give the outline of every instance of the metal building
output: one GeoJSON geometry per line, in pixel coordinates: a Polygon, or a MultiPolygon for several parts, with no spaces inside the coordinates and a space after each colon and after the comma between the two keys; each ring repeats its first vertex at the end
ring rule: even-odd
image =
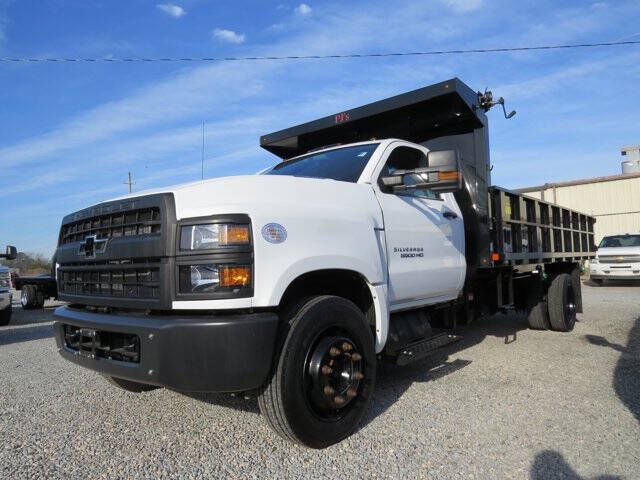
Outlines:
{"type": "Polygon", "coordinates": [[[559,204],[568,208],[580,211],[596,217],[595,232],[595,243],[599,243],[603,236],[614,233],[640,233],[640,146],[632,146],[621,149],[622,154],[628,158],[622,164],[622,174],[609,176],[554,183],[547,183],[543,185],[517,189],[515,191],[543,200],[559,204]]]}

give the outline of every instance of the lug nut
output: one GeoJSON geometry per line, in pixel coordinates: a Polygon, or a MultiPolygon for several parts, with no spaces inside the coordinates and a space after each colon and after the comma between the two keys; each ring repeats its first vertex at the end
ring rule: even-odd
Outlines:
{"type": "Polygon", "coordinates": [[[359,361],[363,358],[362,357],[361,355],[357,353],[353,353],[351,356],[352,361],[359,361]]]}
{"type": "Polygon", "coordinates": [[[331,347],[330,351],[329,349],[329,355],[334,357],[340,355],[341,351],[338,348],[334,347],[331,347]]]}
{"type": "Polygon", "coordinates": [[[335,398],[334,396],[334,401],[337,405],[341,405],[345,403],[345,399],[341,396],[336,396],[335,398]]]}
{"type": "Polygon", "coordinates": [[[351,387],[347,389],[346,393],[347,397],[352,398],[356,396],[357,394],[357,392],[355,388],[351,387]]]}
{"type": "Polygon", "coordinates": [[[323,390],[324,394],[328,396],[330,396],[334,394],[335,392],[335,390],[330,386],[325,386],[323,390]]]}
{"type": "Polygon", "coordinates": [[[333,371],[333,370],[330,366],[326,365],[324,365],[321,370],[324,375],[328,375],[332,373],[333,371]]]}
{"type": "Polygon", "coordinates": [[[353,379],[359,381],[363,379],[364,377],[363,373],[357,371],[353,373],[353,379]]]}
{"type": "Polygon", "coordinates": [[[344,342],[342,346],[342,350],[345,352],[348,352],[352,350],[353,348],[353,346],[349,343],[348,342],[344,342]]]}

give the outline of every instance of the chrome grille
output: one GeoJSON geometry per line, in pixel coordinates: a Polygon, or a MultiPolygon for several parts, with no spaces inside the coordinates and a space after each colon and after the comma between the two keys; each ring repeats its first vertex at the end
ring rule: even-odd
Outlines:
{"type": "Polygon", "coordinates": [[[618,255],[620,256],[612,255],[606,255],[602,256],[597,256],[600,263],[610,264],[631,263],[640,263],[640,255],[618,255]]]}

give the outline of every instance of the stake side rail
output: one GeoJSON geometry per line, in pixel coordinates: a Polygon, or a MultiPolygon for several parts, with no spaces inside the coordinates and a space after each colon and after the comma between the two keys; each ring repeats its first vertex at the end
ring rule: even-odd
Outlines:
{"type": "Polygon", "coordinates": [[[500,262],[507,265],[536,264],[556,262],[573,262],[595,258],[594,226],[596,219],[591,216],[554,204],[498,187],[491,187],[489,191],[490,201],[492,252],[499,257],[500,262]]]}

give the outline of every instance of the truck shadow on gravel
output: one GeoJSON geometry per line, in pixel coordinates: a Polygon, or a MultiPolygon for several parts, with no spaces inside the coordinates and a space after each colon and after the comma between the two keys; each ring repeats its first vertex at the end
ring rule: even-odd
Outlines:
{"type": "MultiPolygon", "coordinates": [[[[457,359],[449,362],[449,356],[478,344],[488,336],[504,338],[506,344],[514,342],[517,338],[517,331],[528,329],[526,319],[514,314],[508,315],[498,315],[488,318],[479,320],[467,326],[459,327],[458,332],[463,338],[459,341],[424,359],[408,366],[397,366],[393,364],[382,362],[378,363],[377,371],[376,388],[373,401],[369,409],[365,414],[360,429],[364,427],[386,411],[410,388],[413,383],[433,381],[451,374],[471,364],[471,360],[457,359]]],[[[241,394],[234,397],[229,394],[221,393],[206,393],[176,392],[196,400],[249,413],[259,414],[259,408],[254,394],[246,401],[241,394]]]]}
{"type": "MultiPolygon", "coordinates": [[[[564,458],[560,452],[553,450],[544,450],[537,454],[531,467],[530,474],[531,480],[545,480],[552,479],[575,480],[584,480],[584,477],[580,476],[568,463],[564,458]]],[[[593,477],[593,480],[616,480],[624,478],[616,475],[608,475],[606,474],[593,477]]]]}
{"type": "Polygon", "coordinates": [[[615,368],[614,373],[613,385],[616,393],[621,402],[626,406],[640,424],[640,317],[638,317],[630,331],[626,347],[622,345],[609,342],[605,337],[594,335],[586,335],[585,337],[588,342],[594,345],[611,348],[621,353],[615,368]]]}
{"type": "Polygon", "coordinates": [[[241,393],[234,396],[228,393],[209,393],[187,392],[175,392],[198,401],[221,407],[229,408],[246,413],[260,414],[256,396],[254,394],[246,400],[241,393]]]}
{"type": "Polygon", "coordinates": [[[471,364],[471,360],[461,359],[449,360],[450,355],[461,352],[478,344],[488,337],[503,338],[506,345],[516,342],[518,331],[529,329],[527,321],[523,316],[512,313],[507,315],[496,315],[477,320],[469,325],[459,327],[456,332],[462,336],[461,340],[445,347],[425,359],[406,366],[398,366],[394,364],[381,362],[378,366],[375,395],[372,404],[362,420],[361,429],[377,418],[382,415],[415,383],[435,381],[460,370],[471,364]]]}

